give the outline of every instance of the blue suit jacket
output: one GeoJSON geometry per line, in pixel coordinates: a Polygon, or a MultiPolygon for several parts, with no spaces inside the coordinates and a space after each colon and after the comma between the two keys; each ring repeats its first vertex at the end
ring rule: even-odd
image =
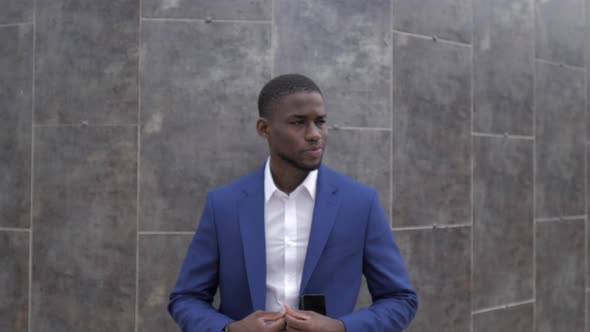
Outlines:
{"type": "MultiPolygon", "coordinates": [[[[407,272],[376,191],[322,165],[318,174],[316,198],[310,235],[299,294],[324,294],[328,316],[342,320],[348,332],[371,332],[400,331],[410,323],[417,309],[417,297],[409,282],[407,272]],[[361,283],[361,274],[365,275],[373,301],[371,306],[353,312],[361,283]]],[[[209,192],[199,227],[188,250],[176,287],[170,296],[169,311],[184,332],[220,332],[228,322],[242,319],[254,311],[265,309],[266,282],[264,220],[264,166],[256,172],[209,192]],[[211,302],[219,285],[221,303],[218,311],[212,307],[211,302]]]]}

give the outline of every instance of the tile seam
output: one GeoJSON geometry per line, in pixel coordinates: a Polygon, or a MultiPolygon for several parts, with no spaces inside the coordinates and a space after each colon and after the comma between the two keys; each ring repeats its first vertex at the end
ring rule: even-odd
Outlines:
{"type": "Polygon", "coordinates": [[[459,42],[441,38],[435,35],[429,35],[431,36],[426,35],[408,32],[406,32],[394,29],[393,31],[395,35],[396,34],[397,34],[415,38],[428,40],[439,43],[443,44],[456,46],[468,48],[472,48],[472,45],[468,43],[459,42]]]}
{"type": "Polygon", "coordinates": [[[462,228],[467,227],[472,227],[472,223],[465,223],[463,224],[439,225],[418,226],[406,227],[392,227],[393,232],[394,231],[408,231],[423,230],[444,229],[462,228]]]}
{"type": "Polygon", "coordinates": [[[580,71],[586,72],[585,67],[581,66],[570,65],[568,64],[552,61],[539,58],[535,58],[535,61],[539,62],[539,63],[551,65],[569,69],[571,70],[580,71]]]}
{"type": "MultiPolygon", "coordinates": [[[[140,237],[139,233],[140,229],[140,183],[141,143],[141,78],[142,56],[142,52],[138,52],[137,65],[137,104],[136,127],[136,142],[137,146],[136,159],[136,163],[137,167],[136,172],[136,221],[135,219],[136,234],[135,277],[135,293],[134,316],[134,331],[139,332],[139,277],[140,273],[139,268],[139,257],[140,255],[139,250],[140,246],[139,243],[140,237]]],[[[138,45],[138,49],[141,49],[142,35],[142,22],[143,2],[142,0],[138,0],[138,34],[137,39],[138,45]]]]}
{"type": "Polygon", "coordinates": [[[502,138],[512,139],[525,140],[534,140],[534,136],[518,135],[514,135],[506,133],[504,134],[483,133],[481,133],[483,132],[474,132],[470,133],[474,136],[479,137],[502,138]]]}
{"type": "Polygon", "coordinates": [[[30,233],[32,229],[28,228],[10,227],[0,227],[0,232],[13,232],[30,233]]]}
{"type": "Polygon", "coordinates": [[[486,313],[499,310],[503,310],[523,305],[530,304],[534,304],[535,300],[534,298],[526,300],[515,302],[508,303],[476,310],[472,311],[472,315],[474,315],[486,313]]]}
{"type": "Polygon", "coordinates": [[[27,22],[22,22],[8,23],[0,24],[0,28],[16,27],[30,25],[34,25],[34,21],[25,21],[27,22]]]}
{"type": "Polygon", "coordinates": [[[29,236],[28,287],[28,299],[27,326],[29,332],[33,331],[33,319],[32,315],[33,307],[33,303],[32,299],[33,293],[33,252],[34,230],[34,185],[35,179],[34,175],[35,165],[35,119],[36,97],[36,56],[37,6],[37,0],[33,0],[33,23],[32,27],[33,31],[32,44],[31,67],[31,116],[31,148],[30,183],[30,198],[29,215],[30,229],[29,236]]]}
{"type": "Polygon", "coordinates": [[[194,22],[211,24],[209,23],[241,23],[264,24],[272,24],[273,20],[236,20],[218,19],[210,18],[212,19],[204,18],[206,19],[198,18],[167,18],[145,17],[141,17],[139,21],[158,22],[184,22],[189,23],[194,22]]]}

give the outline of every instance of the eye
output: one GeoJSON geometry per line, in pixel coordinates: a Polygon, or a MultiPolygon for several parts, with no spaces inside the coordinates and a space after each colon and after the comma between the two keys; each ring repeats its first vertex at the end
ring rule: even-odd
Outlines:
{"type": "Polygon", "coordinates": [[[295,121],[291,121],[290,124],[295,125],[303,125],[304,123],[304,121],[302,120],[293,120],[295,121]]]}
{"type": "Polygon", "coordinates": [[[317,126],[323,126],[326,122],[327,121],[323,118],[316,120],[315,122],[317,126]]]}

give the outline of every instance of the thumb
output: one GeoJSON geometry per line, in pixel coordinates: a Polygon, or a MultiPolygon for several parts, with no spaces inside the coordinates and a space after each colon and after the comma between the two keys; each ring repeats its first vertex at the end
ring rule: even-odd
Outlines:
{"type": "Polygon", "coordinates": [[[300,311],[294,309],[290,306],[287,304],[285,304],[286,314],[298,319],[302,320],[306,320],[310,318],[309,316],[300,311]]]}

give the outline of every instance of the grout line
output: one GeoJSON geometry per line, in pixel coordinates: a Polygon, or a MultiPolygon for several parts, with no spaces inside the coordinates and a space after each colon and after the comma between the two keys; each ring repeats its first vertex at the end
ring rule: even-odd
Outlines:
{"type": "Polygon", "coordinates": [[[389,223],[393,228],[393,223],[394,187],[393,157],[394,149],[394,134],[393,130],[394,126],[394,92],[394,80],[393,76],[394,68],[394,42],[393,29],[394,25],[393,4],[393,0],[389,0],[389,13],[390,17],[389,38],[390,42],[389,51],[391,52],[389,78],[390,83],[389,96],[389,108],[388,112],[389,116],[389,126],[391,133],[389,143],[389,171],[390,175],[389,180],[389,210],[389,223]]]}
{"type": "Polygon", "coordinates": [[[503,134],[495,134],[489,133],[473,132],[472,130],[472,135],[475,136],[480,137],[501,138],[515,139],[528,140],[534,140],[534,136],[516,135],[512,135],[507,133],[503,134]]]}
{"type": "Polygon", "coordinates": [[[28,22],[22,22],[10,23],[0,24],[0,28],[11,27],[16,27],[29,25],[33,25],[34,23],[34,21],[30,21],[28,22]]]}
{"type": "Polygon", "coordinates": [[[392,129],[391,128],[377,127],[365,127],[345,126],[341,126],[336,124],[334,125],[328,127],[328,128],[335,131],[342,130],[349,130],[368,131],[392,131],[392,129]]]}
{"type": "Polygon", "coordinates": [[[462,224],[440,225],[419,226],[403,227],[392,227],[392,231],[408,231],[421,230],[442,229],[462,228],[465,227],[472,227],[471,223],[465,223],[467,224],[462,224]]]}
{"type": "Polygon", "coordinates": [[[275,36],[276,38],[275,31],[275,0],[271,0],[271,43],[270,47],[271,75],[271,79],[275,77],[275,57],[276,49],[277,45],[275,45],[275,36]]]}
{"type": "Polygon", "coordinates": [[[83,123],[65,124],[34,124],[33,127],[40,128],[49,127],[47,128],[62,127],[134,127],[138,125],[136,124],[102,124],[98,123],[96,124],[92,124],[85,122],[81,122],[83,123]]]}
{"type": "Polygon", "coordinates": [[[196,231],[138,231],[138,235],[194,235],[196,231]]]}
{"type": "MultiPolygon", "coordinates": [[[[585,143],[583,147],[584,151],[584,212],[586,216],[584,224],[584,265],[585,287],[588,288],[588,245],[589,247],[588,240],[588,149],[585,143]]],[[[584,109],[584,133],[585,141],[588,141],[588,108],[590,104],[588,101],[589,96],[588,93],[588,55],[588,46],[586,45],[584,60],[585,67],[584,70],[584,86],[585,90],[584,109]]],[[[589,310],[588,296],[584,296],[584,322],[585,330],[588,331],[588,308],[589,310]]],[[[585,25],[585,32],[587,33],[589,29],[590,23],[589,19],[588,2],[584,1],[585,25]]]]}
{"type": "Polygon", "coordinates": [[[536,215],[536,191],[537,169],[537,162],[536,158],[537,154],[536,149],[537,142],[536,137],[537,130],[536,126],[537,114],[537,91],[537,66],[535,61],[536,55],[536,29],[535,29],[537,17],[536,3],[535,0],[529,0],[529,4],[532,11],[533,25],[533,37],[531,41],[532,52],[532,57],[531,61],[533,77],[532,106],[532,135],[533,133],[532,169],[533,176],[532,187],[533,194],[532,201],[533,208],[532,215],[532,273],[532,293],[534,301],[533,302],[533,331],[536,331],[537,319],[537,309],[536,304],[537,292],[536,288],[537,262],[536,246],[537,238],[537,224],[534,220],[536,215]]]}
{"type": "Polygon", "coordinates": [[[585,68],[583,67],[576,66],[547,60],[536,58],[535,60],[538,62],[545,64],[562,67],[565,68],[577,71],[581,71],[585,72],[585,68]]]}
{"type": "Polygon", "coordinates": [[[522,305],[530,304],[534,304],[535,300],[534,298],[528,300],[516,302],[509,303],[486,308],[473,311],[472,310],[472,315],[480,314],[498,310],[503,310],[522,305]]]}
{"type": "MultiPolygon", "coordinates": [[[[475,174],[475,140],[474,136],[475,126],[475,87],[476,83],[475,74],[476,63],[475,54],[475,49],[473,45],[475,42],[475,5],[471,5],[471,43],[470,52],[471,60],[470,77],[471,81],[470,92],[471,103],[470,108],[470,130],[472,134],[470,137],[470,181],[470,220],[471,224],[470,235],[470,289],[473,289],[474,282],[475,250],[475,227],[474,208],[475,204],[474,200],[475,174]]],[[[469,315],[470,327],[470,331],[473,332],[475,328],[474,325],[474,319],[473,315],[469,315]]],[[[473,310],[474,298],[473,291],[470,291],[470,310],[473,310]]]]}
{"type": "Polygon", "coordinates": [[[34,185],[35,179],[34,175],[35,165],[35,119],[36,97],[36,31],[37,26],[36,22],[37,4],[37,0],[33,0],[33,35],[31,63],[32,68],[31,73],[32,77],[31,82],[31,131],[30,180],[30,204],[29,208],[30,218],[29,246],[28,279],[28,311],[27,324],[29,332],[33,330],[33,319],[32,315],[33,307],[32,294],[33,284],[33,251],[34,229],[34,185]]]}
{"type": "Polygon", "coordinates": [[[30,233],[32,229],[28,228],[8,227],[0,227],[0,232],[17,232],[30,233]]]}
{"type": "Polygon", "coordinates": [[[243,23],[266,24],[271,24],[273,20],[230,20],[207,18],[203,19],[193,18],[165,18],[145,17],[141,17],[139,21],[158,22],[175,22],[198,23],[243,23]]]}
{"type": "Polygon", "coordinates": [[[536,218],[534,221],[537,223],[558,222],[575,221],[580,221],[580,219],[586,219],[586,215],[579,215],[577,216],[568,216],[558,217],[550,218],[552,217],[546,218],[536,218]]]}
{"type": "Polygon", "coordinates": [[[413,33],[405,32],[397,30],[393,30],[395,35],[396,34],[412,37],[416,38],[429,40],[435,42],[440,42],[441,44],[445,44],[463,47],[472,48],[472,45],[467,43],[453,41],[445,39],[441,39],[440,37],[436,36],[430,36],[413,33]]]}
{"type": "MultiPolygon", "coordinates": [[[[136,163],[137,166],[136,175],[137,173],[136,182],[136,235],[135,280],[135,313],[134,331],[139,332],[139,250],[140,246],[139,244],[140,234],[139,236],[140,224],[139,218],[140,212],[140,171],[141,153],[140,155],[141,147],[141,84],[142,52],[138,52],[138,58],[137,63],[138,67],[137,76],[137,96],[138,100],[137,107],[136,130],[137,128],[136,137],[137,150],[136,163]]],[[[138,35],[137,39],[138,43],[138,49],[141,49],[142,35],[142,21],[141,17],[143,8],[143,0],[138,0],[139,9],[138,28],[138,35]]]]}

